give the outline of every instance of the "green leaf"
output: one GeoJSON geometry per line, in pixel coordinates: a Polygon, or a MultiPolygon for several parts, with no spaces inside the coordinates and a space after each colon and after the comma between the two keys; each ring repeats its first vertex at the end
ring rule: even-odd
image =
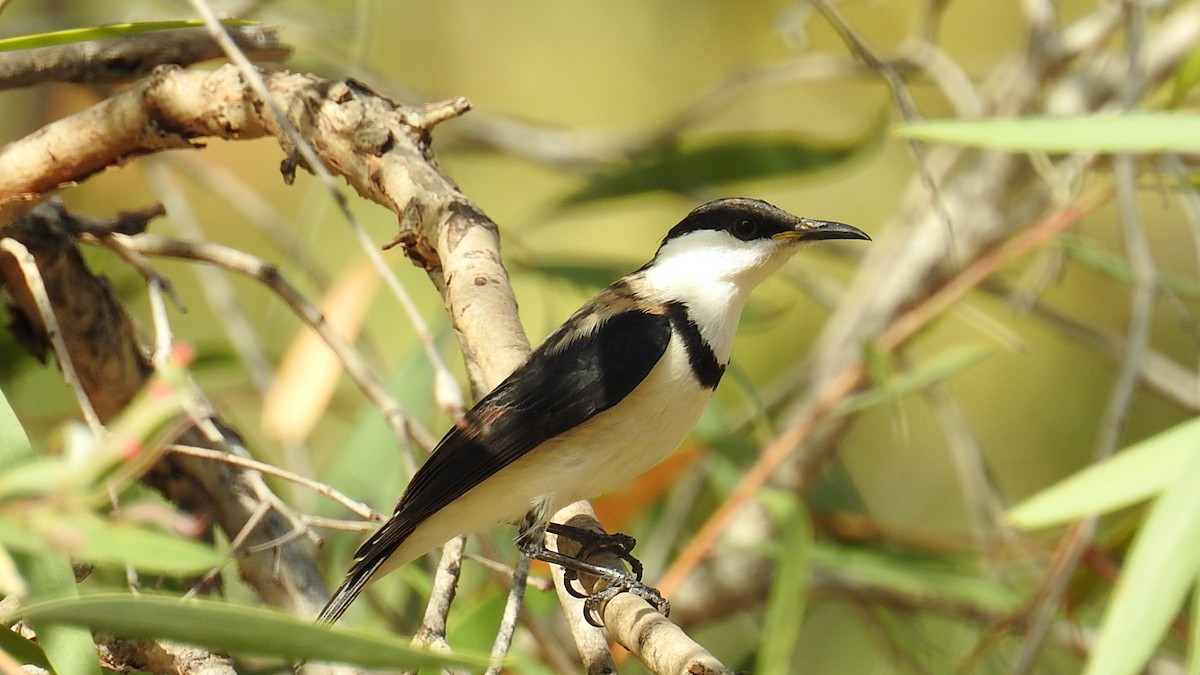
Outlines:
{"type": "Polygon", "coordinates": [[[1129,506],[1157,495],[1170,485],[1200,452],[1200,417],[1182,424],[1133,445],[1104,461],[1088,467],[1026,500],[1009,511],[1006,518],[1016,526],[1025,529],[1034,529],[1063,524],[1082,518],[1105,513],[1129,506]]]}
{"type": "Polygon", "coordinates": [[[12,464],[0,474],[0,501],[41,496],[53,491],[65,482],[69,469],[65,461],[60,458],[38,458],[12,464]]]}
{"type": "Polygon", "coordinates": [[[7,549],[35,553],[51,551],[98,564],[129,565],[145,572],[159,574],[192,574],[206,572],[224,562],[224,556],[209,546],[173,535],[128,524],[109,521],[90,513],[68,513],[48,508],[33,511],[19,520],[10,515],[0,518],[0,541],[7,549]]]}
{"type": "Polygon", "coordinates": [[[1122,153],[1191,152],[1200,151],[1200,116],[1173,112],[1144,112],[1138,113],[1096,115],[1077,117],[1038,117],[932,121],[906,125],[899,128],[896,133],[919,140],[1018,151],[1066,152],[1091,151],[1106,153],[1122,153]]]}
{"type": "Polygon", "coordinates": [[[152,467],[165,451],[163,433],[170,435],[173,424],[184,417],[187,407],[195,404],[196,395],[187,367],[189,358],[180,354],[158,367],[135,397],[107,427],[107,432],[89,449],[76,453],[67,453],[71,469],[67,480],[59,488],[63,501],[82,498],[94,505],[107,503],[113,491],[121,491],[152,467]]]}
{"type": "Polygon", "coordinates": [[[838,409],[839,414],[850,414],[877,405],[896,400],[904,396],[922,391],[976,365],[994,353],[994,348],[982,345],[952,347],[919,363],[897,376],[889,376],[877,350],[868,349],[866,359],[871,371],[877,382],[876,386],[862,393],[847,398],[838,409]]]}
{"type": "MultiPolygon", "coordinates": [[[[1133,272],[1126,259],[1106,250],[1096,243],[1085,238],[1071,235],[1060,235],[1057,239],[1058,243],[1069,253],[1072,258],[1098,273],[1106,277],[1128,285],[1133,284],[1133,272]]],[[[1200,283],[1185,277],[1160,272],[1155,279],[1160,286],[1188,300],[1200,299],[1200,283]]]]}
{"type": "Polygon", "coordinates": [[[757,663],[755,670],[764,673],[787,673],[796,671],[792,663],[803,625],[808,593],[809,565],[813,544],[813,534],[807,511],[795,495],[769,490],[760,491],[759,498],[764,500],[775,517],[780,538],[776,550],[774,576],[766,605],[757,663]]]}
{"type": "MultiPolygon", "coordinates": [[[[29,622],[38,636],[38,640],[54,671],[60,675],[100,675],[101,671],[90,631],[78,626],[44,622],[30,616],[29,622]]],[[[59,602],[69,602],[78,600],[78,593],[72,565],[65,556],[39,554],[23,555],[14,553],[14,557],[29,583],[34,598],[60,598],[59,602]]]]}
{"type": "MultiPolygon", "coordinates": [[[[6,650],[11,646],[11,654],[37,662],[51,664],[58,673],[78,673],[82,675],[99,675],[100,671],[90,633],[76,627],[41,626],[34,624],[37,629],[43,657],[38,659],[26,649],[7,639],[0,646],[6,650]]],[[[68,559],[40,551],[24,555],[18,555],[5,550],[4,586],[9,590],[27,590],[44,597],[49,596],[74,595],[77,591],[72,567],[68,559]],[[20,577],[10,568],[10,564],[20,571],[20,577]]],[[[7,465],[12,462],[26,460],[34,455],[24,430],[4,396],[0,392],[0,460],[7,465]]]]}
{"type": "Polygon", "coordinates": [[[867,140],[849,145],[823,147],[789,138],[769,138],[761,136],[749,136],[708,142],[688,149],[675,146],[656,147],[635,156],[605,173],[593,177],[591,181],[563,200],[562,204],[568,206],[594,201],[657,191],[685,193],[739,181],[813,173],[844,162],[866,145],[867,140]]]}
{"type": "MultiPolygon", "coordinates": [[[[73,29],[9,38],[0,40],[0,51],[7,51],[89,41],[186,28],[201,27],[205,25],[204,20],[172,20],[109,24],[84,28],[73,29]]],[[[220,22],[231,26],[255,25],[256,22],[226,19],[220,22]]]]}
{"type": "Polygon", "coordinates": [[[1133,675],[1140,672],[1154,652],[1181,606],[1200,569],[1200,508],[1200,453],[1193,452],[1184,466],[1174,474],[1169,485],[1151,509],[1129,553],[1126,564],[1116,585],[1085,671],[1085,675],[1133,675]]]}
{"type": "Polygon", "coordinates": [[[0,391],[0,461],[6,467],[17,461],[26,459],[32,456],[32,450],[27,436],[22,425],[7,400],[2,391],[0,391]]]}
{"type": "Polygon", "coordinates": [[[0,631],[0,650],[11,656],[20,665],[31,664],[46,669],[50,669],[50,664],[44,652],[40,646],[4,626],[0,631]]]}
{"type": "Polygon", "coordinates": [[[1008,589],[973,572],[957,570],[951,560],[929,556],[925,557],[909,556],[863,548],[817,543],[812,550],[812,569],[848,582],[880,588],[910,599],[918,606],[929,604],[950,604],[975,608],[982,613],[1004,615],[1016,611],[1022,601],[1021,597],[1008,589]]]}
{"type": "Polygon", "coordinates": [[[573,262],[567,262],[560,260],[553,262],[527,261],[516,259],[508,263],[510,267],[543,276],[550,280],[565,281],[589,290],[604,288],[640,264],[631,262],[619,263],[605,263],[581,260],[573,262]]]}
{"type": "Polygon", "coordinates": [[[1174,107],[1183,101],[1200,80],[1200,46],[1190,52],[1183,60],[1175,70],[1170,105],[1174,107]]]}
{"type": "Polygon", "coordinates": [[[279,657],[288,660],[326,661],[372,667],[442,667],[450,665],[481,667],[488,663],[485,657],[435,653],[410,646],[407,640],[353,630],[321,626],[279,611],[201,599],[184,600],[161,596],[106,593],[39,603],[17,610],[9,618],[23,617],[32,621],[75,624],[129,638],[173,640],[243,656],[279,657]]]}

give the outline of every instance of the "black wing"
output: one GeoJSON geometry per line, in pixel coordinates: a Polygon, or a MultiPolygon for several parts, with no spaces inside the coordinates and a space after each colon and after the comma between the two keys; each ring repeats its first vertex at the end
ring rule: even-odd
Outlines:
{"type": "Polygon", "coordinates": [[[455,425],[441,440],[423,466],[415,474],[390,519],[360,547],[346,579],[321,614],[321,621],[335,621],[378,569],[421,522],[548,439],[565,432],[618,403],[642,382],[664,353],[672,335],[670,317],[631,308],[608,318],[588,333],[579,337],[579,320],[587,314],[577,314],[533,352],[527,361],[465,414],[464,424],[455,425]]]}

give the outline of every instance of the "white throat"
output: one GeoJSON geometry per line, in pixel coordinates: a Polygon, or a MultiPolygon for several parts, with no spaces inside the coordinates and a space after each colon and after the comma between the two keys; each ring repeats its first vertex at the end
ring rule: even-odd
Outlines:
{"type": "Polygon", "coordinates": [[[740,241],[721,231],[703,229],[666,242],[659,250],[653,262],[641,271],[645,291],[654,301],[681,301],[687,306],[689,314],[721,364],[727,363],[731,354],[736,327],[750,291],[786,261],[795,248],[786,242],[770,240],[740,241]]]}

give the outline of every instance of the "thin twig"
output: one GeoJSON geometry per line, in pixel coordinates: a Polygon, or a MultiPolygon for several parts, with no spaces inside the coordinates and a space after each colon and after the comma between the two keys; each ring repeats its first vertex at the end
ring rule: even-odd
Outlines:
{"type": "MultiPolygon", "coordinates": [[[[207,297],[217,321],[224,327],[224,331],[247,372],[251,383],[259,395],[265,394],[274,378],[274,369],[238,294],[228,280],[216,270],[199,265],[195,270],[200,280],[201,290],[207,297]]],[[[191,205],[180,184],[171,171],[155,157],[147,159],[146,175],[149,182],[166,207],[177,231],[184,239],[203,240],[207,238],[191,205]]]]}
{"type": "Polygon", "coordinates": [[[168,293],[180,308],[183,304],[170,281],[160,274],[141,253],[126,246],[121,239],[110,232],[103,235],[83,235],[93,238],[99,243],[112,249],[141,273],[147,284],[152,323],[154,330],[153,348],[151,361],[156,368],[164,367],[172,349],[173,337],[166,308],[165,297],[168,293]]]}
{"type": "Polygon", "coordinates": [[[515,633],[527,583],[530,565],[530,559],[524,555],[520,555],[512,574],[510,587],[500,624],[496,633],[490,655],[490,665],[486,671],[486,675],[500,675],[503,669],[504,659],[510,649],[515,633]]]}
{"type": "Polygon", "coordinates": [[[289,260],[293,261],[310,283],[322,289],[333,282],[322,268],[318,257],[325,252],[316,246],[311,252],[297,235],[297,224],[289,219],[241,174],[234,169],[220,164],[205,161],[203,156],[185,155],[165,155],[163,161],[238,214],[265,239],[277,247],[289,260]]]}
{"type": "Polygon", "coordinates": [[[379,526],[377,522],[371,521],[336,519],[306,514],[302,516],[309,527],[361,533],[374,532],[379,526]]]}
{"type": "MultiPolygon", "coordinates": [[[[443,545],[442,555],[434,576],[431,594],[420,628],[412,639],[412,645],[419,647],[427,647],[436,651],[451,652],[447,639],[447,619],[450,607],[456,594],[466,537],[458,536],[443,545]]],[[[467,671],[451,668],[449,672],[458,675],[467,671]]]]}
{"type": "MultiPolygon", "coordinates": [[[[1144,384],[1178,405],[1194,412],[1200,412],[1200,380],[1194,368],[1185,367],[1162,352],[1151,349],[1147,353],[1141,374],[1144,384]]],[[[1035,301],[1030,304],[1022,304],[1022,310],[1056,329],[1063,335],[1118,361],[1125,352],[1125,338],[1121,334],[1089,324],[1074,318],[1040,301],[1035,301]]],[[[1011,299],[1016,292],[1008,285],[992,277],[980,286],[981,290],[1003,298],[1011,299]]]]}
{"type": "MultiPolygon", "coordinates": [[[[181,258],[204,262],[254,278],[274,292],[312,329],[321,337],[342,363],[348,375],[381,412],[399,443],[404,447],[411,441],[427,452],[433,447],[433,439],[419,424],[408,415],[353,346],[329,326],[320,310],[299,292],[273,265],[250,254],[218,244],[174,240],[147,234],[130,237],[123,235],[126,245],[147,255],[181,258]]],[[[403,452],[401,456],[409,473],[415,472],[415,464],[411,452],[403,452]]]]}
{"type": "MultiPolygon", "coordinates": [[[[461,390],[437,349],[432,335],[407,291],[392,272],[376,245],[351,210],[334,177],[308,142],[299,132],[269,90],[260,73],[230,37],[205,0],[191,0],[191,4],[204,21],[210,32],[232,62],[237,65],[258,98],[267,104],[284,134],[303,159],[307,168],[319,178],[335,202],[363,251],[386,285],[395,296],[411,322],[434,372],[435,396],[441,408],[454,417],[460,416],[464,409],[464,399],[461,390]]],[[[420,121],[427,128],[431,128],[442,120],[439,113],[444,107],[430,107],[430,114],[420,121]]],[[[454,116],[466,111],[460,106],[446,106],[444,110],[452,110],[454,116]]]]}
{"type": "MultiPolygon", "coordinates": [[[[184,411],[197,431],[215,448],[235,456],[249,457],[249,453],[236,435],[230,433],[218,424],[211,404],[200,390],[192,383],[192,396],[183,400],[184,411]]],[[[258,484],[262,489],[258,491],[259,500],[270,505],[274,511],[287,521],[290,527],[271,539],[247,548],[248,552],[255,553],[265,549],[279,547],[295,538],[293,535],[307,535],[313,543],[320,544],[320,538],[308,527],[307,522],[265,485],[260,476],[256,476],[258,484]]]]}
{"type": "MultiPolygon", "coordinates": [[[[228,554],[231,559],[244,549],[250,550],[245,544],[246,540],[250,537],[270,510],[272,506],[267,502],[260,502],[241,529],[230,543],[228,554]]],[[[210,570],[197,582],[190,587],[183,597],[184,600],[194,597],[201,589],[209,585],[216,577],[224,567],[224,563],[210,570]]]]}
{"type": "Polygon", "coordinates": [[[254,470],[264,474],[275,476],[307,488],[337,502],[364,519],[370,521],[381,521],[383,516],[368,506],[351,498],[328,485],[272,465],[252,459],[210,449],[176,444],[168,447],[168,451],[207,459],[254,470]]]}
{"type": "Polygon", "coordinates": [[[998,539],[1014,540],[1014,532],[1003,522],[1003,504],[997,494],[987,468],[980,443],[972,431],[960,401],[952,393],[946,383],[937,383],[925,392],[946,439],[946,444],[972,525],[972,534],[980,551],[992,550],[998,539]]]}
{"type": "Polygon", "coordinates": [[[149,279],[148,292],[152,321],[154,329],[154,346],[151,359],[156,368],[164,366],[172,350],[173,338],[167,313],[164,297],[163,286],[158,277],[149,279]]]}
{"type": "MultiPolygon", "coordinates": [[[[1162,158],[1169,170],[1175,177],[1177,183],[1176,192],[1183,205],[1189,227],[1191,232],[1193,245],[1196,249],[1196,259],[1200,262],[1200,193],[1190,179],[1186,165],[1178,155],[1171,154],[1162,158]]],[[[1200,400],[1200,386],[1196,386],[1191,392],[1195,400],[1200,400]]]]}
{"type": "Polygon", "coordinates": [[[49,298],[35,259],[29,251],[21,242],[9,237],[0,239],[0,248],[10,254],[16,261],[24,277],[35,302],[49,339],[53,347],[64,378],[74,394],[81,411],[94,436],[98,437],[103,433],[104,428],[81,383],[66,345],[51,302],[49,298]]]}
{"type": "MultiPolygon", "coordinates": [[[[824,0],[809,0],[822,15],[856,56],[885,79],[897,109],[906,123],[919,122],[923,117],[902,75],[892,63],[879,57],[865,39],[834,5],[824,0]]],[[[926,189],[931,197],[931,203],[941,217],[946,227],[948,250],[951,256],[955,255],[953,222],[948,209],[941,199],[938,184],[927,164],[923,147],[914,139],[906,139],[906,145],[913,158],[915,167],[926,189]]]]}

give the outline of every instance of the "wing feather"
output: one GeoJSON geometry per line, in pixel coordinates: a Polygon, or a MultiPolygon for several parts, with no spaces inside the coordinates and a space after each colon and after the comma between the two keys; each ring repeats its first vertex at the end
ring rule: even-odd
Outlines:
{"type": "Polygon", "coordinates": [[[568,431],[621,401],[641,383],[661,358],[671,338],[671,319],[664,313],[641,311],[631,301],[627,287],[618,282],[582,309],[532,353],[528,360],[478,403],[441,440],[423,466],[416,473],[398,503],[392,517],[359,548],[348,576],[321,614],[321,621],[335,621],[369,580],[420,523],[547,440],[568,431]],[[619,311],[597,321],[596,306],[617,307],[619,311]]]}

